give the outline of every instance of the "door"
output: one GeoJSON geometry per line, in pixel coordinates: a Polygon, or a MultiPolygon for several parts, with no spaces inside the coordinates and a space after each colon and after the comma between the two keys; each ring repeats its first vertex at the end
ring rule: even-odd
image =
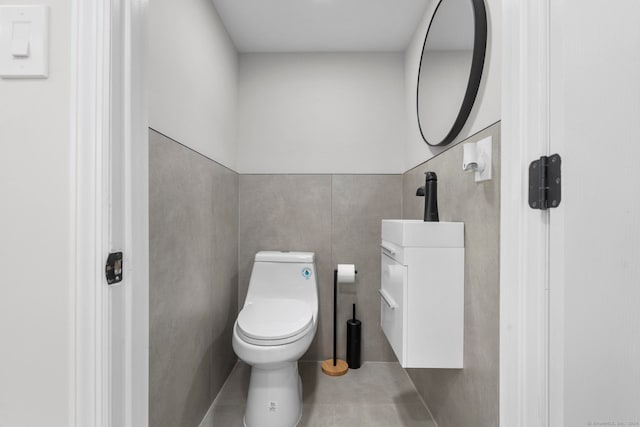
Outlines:
{"type": "Polygon", "coordinates": [[[93,426],[144,427],[148,425],[148,244],[148,135],[146,69],[148,0],[74,0],[72,23],[72,123],[71,142],[75,168],[73,172],[74,196],[74,273],[73,354],[70,362],[74,367],[72,412],[75,426],[93,426]],[[105,264],[111,252],[123,252],[123,281],[109,285],[105,276],[105,264]]]}
{"type": "Polygon", "coordinates": [[[107,259],[109,253],[123,252],[123,274],[121,282],[106,286],[107,316],[107,362],[109,366],[108,398],[109,406],[107,413],[109,418],[106,424],[110,426],[127,426],[127,401],[130,400],[127,367],[129,355],[127,342],[129,334],[128,326],[131,322],[129,309],[131,280],[129,265],[131,261],[126,241],[127,237],[128,208],[126,174],[127,156],[127,138],[125,125],[127,117],[125,86],[126,76],[124,52],[125,48],[125,10],[121,0],[112,0],[110,4],[111,19],[110,38],[109,136],[108,151],[105,156],[108,161],[106,182],[108,186],[104,229],[106,233],[103,259],[107,259]]]}
{"type": "Polygon", "coordinates": [[[550,211],[549,248],[549,352],[549,405],[550,425],[560,427],[609,425],[640,426],[640,2],[636,0],[599,1],[593,0],[550,1],[550,118],[549,152],[562,155],[562,201],[559,207],[550,211]]]}
{"type": "Polygon", "coordinates": [[[148,425],[148,228],[148,127],[146,97],[146,53],[148,49],[146,33],[147,0],[110,0],[108,9],[109,37],[109,77],[108,94],[109,116],[107,153],[104,153],[105,164],[106,198],[103,202],[104,213],[103,260],[107,259],[108,253],[123,252],[123,278],[121,282],[106,286],[105,307],[106,346],[105,355],[109,379],[105,393],[106,419],[103,425],[116,427],[143,427],[148,425]]]}

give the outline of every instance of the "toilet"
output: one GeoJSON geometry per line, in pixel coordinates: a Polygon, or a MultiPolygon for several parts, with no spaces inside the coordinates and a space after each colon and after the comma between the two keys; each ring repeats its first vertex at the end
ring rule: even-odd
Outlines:
{"type": "Polygon", "coordinates": [[[234,325],[232,342],[234,351],[239,358],[252,367],[244,421],[245,427],[292,427],[297,425],[302,414],[302,385],[298,370],[298,360],[308,349],[317,330],[318,308],[318,294],[314,252],[289,252],[261,251],[255,257],[246,299],[234,325]]]}

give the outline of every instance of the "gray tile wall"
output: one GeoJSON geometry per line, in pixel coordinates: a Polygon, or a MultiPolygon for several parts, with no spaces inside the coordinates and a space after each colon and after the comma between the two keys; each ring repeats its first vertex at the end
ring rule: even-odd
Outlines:
{"type": "Polygon", "coordinates": [[[475,183],[473,173],[462,173],[462,144],[455,146],[423,164],[405,173],[403,177],[403,218],[408,219],[422,219],[424,198],[415,197],[415,190],[424,183],[424,172],[428,170],[435,171],[438,176],[438,200],[440,221],[461,221],[465,223],[465,305],[464,370],[434,369],[409,369],[408,373],[431,411],[437,424],[442,427],[455,427],[478,426],[489,427],[498,425],[499,345],[499,243],[500,221],[500,124],[498,123],[464,141],[473,142],[493,135],[493,180],[482,183],[475,183]]]}
{"type": "Polygon", "coordinates": [[[393,353],[380,328],[380,305],[377,291],[380,281],[379,248],[381,219],[390,218],[422,219],[424,199],[415,197],[415,189],[424,183],[423,171],[434,170],[439,176],[440,220],[465,221],[465,368],[461,370],[412,369],[408,373],[440,426],[498,426],[498,354],[500,127],[499,123],[468,139],[468,143],[492,134],[494,178],[489,182],[476,185],[472,174],[461,173],[462,149],[461,144],[402,175],[239,175],[153,131],[150,135],[150,240],[151,250],[150,330],[150,426],[197,426],[237,360],[230,345],[232,326],[245,298],[255,252],[262,250],[308,250],[316,252],[319,281],[319,327],[315,339],[303,360],[324,360],[332,355],[332,291],[333,269],[338,263],[355,263],[359,272],[356,285],[341,285],[339,297],[338,357],[345,359],[345,322],[350,316],[352,302],[358,304],[358,318],[363,321],[363,361],[396,361],[393,353]]]}
{"type": "Polygon", "coordinates": [[[380,305],[377,291],[380,281],[380,259],[379,255],[380,221],[385,218],[400,218],[401,213],[402,175],[240,175],[239,288],[239,306],[244,303],[255,252],[262,250],[303,250],[316,252],[319,283],[319,327],[314,341],[303,360],[322,360],[332,357],[332,338],[333,270],[338,263],[354,263],[358,271],[356,285],[340,285],[338,334],[338,357],[345,359],[345,322],[350,316],[352,303],[357,303],[358,317],[363,323],[362,359],[369,361],[394,361],[395,357],[380,328],[380,305]]]}
{"type": "Polygon", "coordinates": [[[150,134],[150,329],[150,397],[149,418],[151,427],[198,426],[237,360],[230,343],[232,327],[237,315],[238,297],[237,263],[238,221],[238,174],[152,130],[150,134]]]}

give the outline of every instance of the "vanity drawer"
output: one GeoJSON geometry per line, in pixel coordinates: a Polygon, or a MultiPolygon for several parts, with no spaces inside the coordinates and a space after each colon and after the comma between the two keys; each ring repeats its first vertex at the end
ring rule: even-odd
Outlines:
{"type": "Polygon", "coordinates": [[[381,255],[381,286],[380,293],[381,327],[402,367],[407,368],[463,368],[464,314],[464,248],[404,248],[402,262],[383,251],[381,255]]]}
{"type": "Polygon", "coordinates": [[[407,275],[407,267],[394,260],[383,252],[381,255],[381,265],[382,267],[380,297],[381,303],[381,326],[399,361],[402,363],[405,356],[405,350],[403,347],[406,340],[404,335],[407,331],[404,313],[406,304],[405,301],[405,287],[407,275]]]}

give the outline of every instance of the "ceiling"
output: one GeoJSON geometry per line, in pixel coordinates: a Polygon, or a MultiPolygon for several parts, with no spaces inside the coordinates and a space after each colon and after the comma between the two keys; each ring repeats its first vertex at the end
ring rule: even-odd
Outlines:
{"type": "Polygon", "coordinates": [[[339,52],[404,51],[424,14],[427,6],[432,0],[212,0],[237,49],[241,52],[339,52]]]}

